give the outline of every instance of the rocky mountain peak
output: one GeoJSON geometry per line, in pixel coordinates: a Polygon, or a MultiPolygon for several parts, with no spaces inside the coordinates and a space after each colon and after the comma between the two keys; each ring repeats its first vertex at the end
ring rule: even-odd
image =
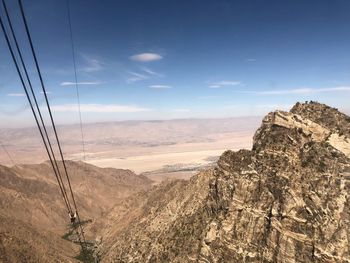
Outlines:
{"type": "Polygon", "coordinates": [[[350,123],[349,118],[335,109],[322,104],[312,102],[303,104],[297,103],[290,112],[277,111],[270,113],[264,118],[261,126],[256,132],[252,151],[225,152],[219,160],[210,189],[211,206],[217,214],[215,221],[219,227],[213,242],[218,244],[212,244],[203,251],[210,262],[215,262],[218,258],[232,262],[346,262],[350,260],[348,245],[349,230],[350,148],[350,141],[345,131],[349,131],[350,123]]]}
{"type": "MultiPolygon", "coordinates": [[[[349,117],[332,108],[322,104],[312,102],[295,105],[290,112],[278,111],[267,114],[255,135],[252,150],[228,151],[222,154],[214,170],[200,174],[178,188],[174,185],[162,185],[148,192],[144,199],[152,198],[158,192],[178,191],[177,195],[165,197],[162,201],[162,206],[144,206],[139,204],[138,209],[142,211],[142,216],[134,219],[123,229],[118,229],[118,237],[108,236],[108,243],[102,247],[105,262],[273,262],[350,262],[350,251],[349,247],[350,227],[350,143],[348,134],[350,125],[349,117]],[[184,199],[189,204],[196,204],[189,209],[184,210],[184,199]],[[155,228],[151,226],[159,225],[160,217],[163,227],[155,228]],[[201,192],[200,196],[192,193],[201,192]]],[[[109,220],[118,224],[119,217],[110,216],[109,220]]]]}
{"type": "Polygon", "coordinates": [[[296,103],[290,112],[301,116],[312,121],[321,125],[329,130],[334,133],[338,133],[345,136],[350,137],[350,117],[341,112],[337,109],[314,101],[302,103],[296,103]]]}
{"type": "Polygon", "coordinates": [[[337,110],[326,105],[314,102],[307,102],[302,104],[298,103],[292,108],[290,112],[279,111],[271,112],[264,118],[261,126],[257,131],[254,137],[253,150],[271,152],[275,154],[283,154],[287,151],[292,151],[297,152],[306,145],[312,142],[323,143],[329,144],[337,150],[350,157],[350,118],[337,110]]]}

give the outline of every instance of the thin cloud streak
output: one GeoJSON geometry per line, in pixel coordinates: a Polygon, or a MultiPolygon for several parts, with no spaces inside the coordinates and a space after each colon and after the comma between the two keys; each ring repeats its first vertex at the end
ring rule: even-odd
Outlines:
{"type": "Polygon", "coordinates": [[[150,85],[149,88],[154,89],[170,89],[173,87],[166,85],[150,85]]]}
{"type": "Polygon", "coordinates": [[[77,84],[80,85],[99,85],[103,83],[104,82],[63,82],[59,85],[62,86],[73,86],[77,84]]]}
{"type": "MultiPolygon", "coordinates": [[[[81,112],[85,112],[106,113],[126,113],[145,112],[152,111],[151,109],[137,106],[135,105],[127,105],[107,104],[81,104],[80,107],[81,112]]],[[[77,104],[64,104],[60,105],[54,105],[51,107],[53,111],[58,112],[76,112],[78,108],[77,104]]]]}
{"type": "Polygon", "coordinates": [[[148,74],[152,76],[158,77],[162,77],[165,75],[156,72],[148,68],[144,67],[142,67],[141,70],[148,74]]]}
{"type": "Polygon", "coordinates": [[[163,58],[161,55],[154,53],[139,53],[141,54],[136,54],[129,57],[130,60],[141,62],[148,62],[160,60],[163,58]]]}
{"type": "Polygon", "coordinates": [[[131,77],[127,78],[126,82],[129,83],[131,83],[143,80],[149,79],[150,77],[144,74],[133,72],[128,72],[128,74],[132,75],[131,77]]]}
{"type": "Polygon", "coordinates": [[[210,95],[206,96],[200,96],[196,98],[198,99],[212,99],[223,98],[223,96],[215,95],[210,95]]]}
{"type": "Polygon", "coordinates": [[[188,109],[180,108],[178,109],[174,109],[171,111],[176,112],[190,112],[190,110],[188,109]]]}
{"type": "Polygon", "coordinates": [[[10,93],[8,94],[7,95],[7,96],[14,97],[23,97],[26,95],[23,93],[10,93]]]}
{"type": "Polygon", "coordinates": [[[320,88],[302,88],[294,89],[278,90],[258,91],[253,93],[260,95],[276,95],[295,94],[312,94],[316,93],[333,92],[339,92],[350,91],[350,86],[338,86],[340,87],[320,88]]]}
{"type": "Polygon", "coordinates": [[[88,73],[100,71],[104,69],[104,63],[99,60],[95,58],[93,58],[85,54],[81,54],[81,55],[85,61],[87,65],[79,69],[80,71],[88,73]]]}
{"type": "Polygon", "coordinates": [[[153,78],[163,77],[163,75],[156,72],[148,68],[144,67],[141,68],[142,72],[142,73],[131,71],[126,72],[131,75],[131,76],[127,78],[126,82],[129,83],[145,80],[153,78]]]}
{"type": "Polygon", "coordinates": [[[234,86],[241,85],[241,82],[239,81],[229,81],[225,80],[223,81],[215,82],[208,86],[211,88],[220,88],[226,86],[234,86]]]}
{"type": "Polygon", "coordinates": [[[246,104],[236,104],[234,105],[226,105],[225,108],[228,109],[235,109],[250,108],[268,110],[288,110],[294,106],[291,104],[258,104],[254,105],[246,104]]]}

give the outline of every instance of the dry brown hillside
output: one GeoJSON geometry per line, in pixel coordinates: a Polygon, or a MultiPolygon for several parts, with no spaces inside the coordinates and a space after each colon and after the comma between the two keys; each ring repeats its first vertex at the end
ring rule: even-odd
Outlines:
{"type": "MultiPolygon", "coordinates": [[[[55,178],[49,163],[45,162],[37,165],[17,165],[13,167],[0,166],[0,262],[75,262],[80,247],[62,238],[69,231],[69,218],[55,178]]],[[[101,168],[80,162],[67,161],[67,166],[82,221],[93,221],[105,214],[114,206],[126,197],[133,195],[140,191],[146,190],[151,187],[152,181],[141,175],[137,175],[130,171],[108,168],[101,168]]],[[[65,239],[72,239],[68,235],[65,239]]]]}
{"type": "Polygon", "coordinates": [[[61,237],[49,232],[41,230],[39,231],[32,226],[12,217],[10,218],[0,214],[0,262],[5,263],[22,263],[20,262],[32,263],[75,262],[79,261],[73,258],[78,254],[79,248],[68,241],[61,238],[61,237]]]}
{"type": "MultiPolygon", "coordinates": [[[[37,227],[61,233],[65,230],[68,219],[67,213],[64,207],[64,203],[49,162],[36,165],[17,165],[11,168],[0,166],[0,211],[9,216],[32,224],[37,227]]],[[[106,168],[100,168],[87,164],[81,162],[77,163],[69,161],[67,166],[74,192],[81,215],[83,219],[94,219],[99,217],[110,209],[117,202],[122,199],[139,191],[147,189],[151,186],[151,181],[143,176],[135,174],[128,170],[122,170],[106,168]]]]}

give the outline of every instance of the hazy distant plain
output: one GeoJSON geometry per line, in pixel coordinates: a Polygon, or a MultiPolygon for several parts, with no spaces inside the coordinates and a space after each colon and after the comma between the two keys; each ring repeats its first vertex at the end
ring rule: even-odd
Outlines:
{"type": "MultiPolygon", "coordinates": [[[[157,121],[131,121],[100,123],[84,125],[84,134],[86,162],[102,167],[111,167],[129,169],[139,173],[162,169],[167,165],[178,165],[182,167],[188,165],[204,165],[210,162],[208,158],[218,156],[225,150],[230,149],[250,148],[254,132],[261,122],[261,117],[247,117],[243,118],[211,119],[192,119],[157,121]]],[[[11,156],[15,163],[39,163],[48,159],[36,128],[24,128],[22,129],[0,129],[0,139],[11,156]]],[[[66,159],[77,160],[84,160],[82,150],[80,129],[78,125],[69,125],[65,126],[59,126],[58,131],[64,153],[66,159]]],[[[11,161],[5,153],[0,149],[0,164],[11,165],[11,161]]],[[[50,136],[54,135],[50,128],[50,136]]]]}

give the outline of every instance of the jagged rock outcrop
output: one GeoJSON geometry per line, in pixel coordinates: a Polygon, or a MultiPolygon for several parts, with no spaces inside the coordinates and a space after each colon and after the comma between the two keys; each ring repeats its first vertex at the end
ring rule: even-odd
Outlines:
{"type": "Polygon", "coordinates": [[[253,150],[227,151],[221,156],[215,169],[204,172],[194,177],[188,182],[179,181],[164,183],[148,192],[129,201],[129,208],[133,212],[111,213],[108,217],[108,226],[103,236],[100,251],[104,262],[346,262],[350,262],[350,118],[325,104],[313,103],[296,104],[290,112],[279,111],[268,114],[254,136],[253,150]]]}

